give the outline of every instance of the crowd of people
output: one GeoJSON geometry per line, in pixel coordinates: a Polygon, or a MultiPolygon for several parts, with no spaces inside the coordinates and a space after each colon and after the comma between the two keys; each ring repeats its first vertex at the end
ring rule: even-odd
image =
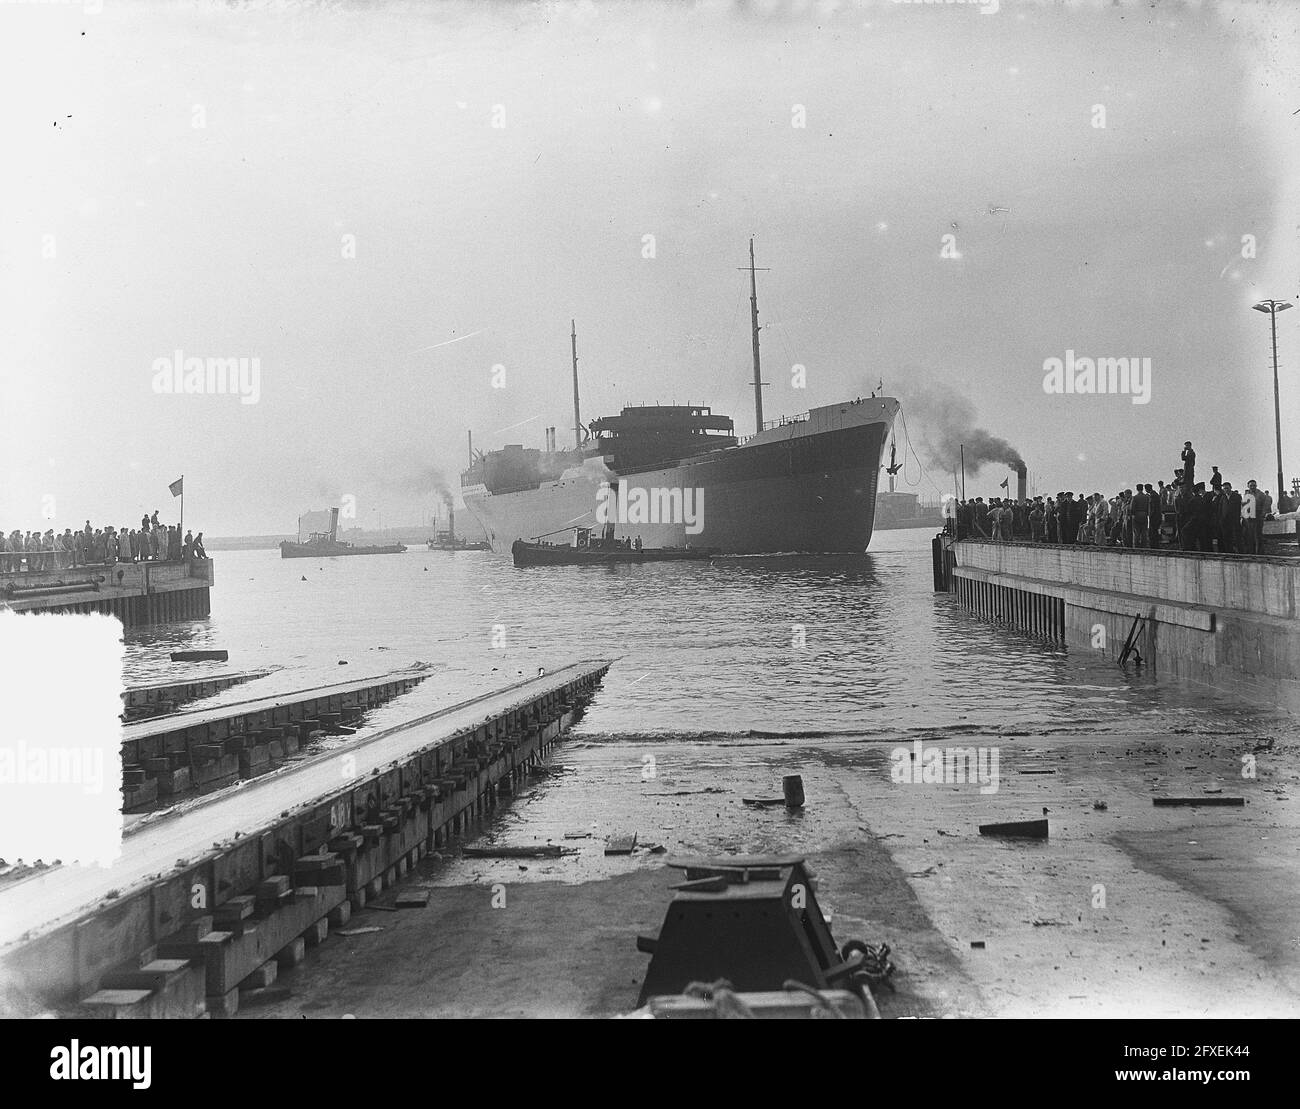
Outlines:
{"type": "Polygon", "coordinates": [[[45,572],[85,566],[109,566],[119,563],[184,561],[207,558],[201,531],[196,536],[189,530],[182,536],[180,527],[161,523],[157,509],[152,515],[143,515],[139,528],[105,526],[97,529],[87,520],[83,529],[75,531],[66,527],[61,534],[51,529],[41,532],[14,530],[6,535],[0,528],[0,573],[45,572]]]}
{"type": "Polygon", "coordinates": [[[1296,511],[1298,498],[1281,491],[1276,502],[1268,489],[1261,490],[1254,479],[1238,490],[1213,467],[1208,482],[1196,480],[1195,450],[1186,442],[1172,482],[1138,483],[1109,497],[1097,492],[1088,495],[1067,491],[1020,501],[1008,498],[946,502],[946,531],[960,537],[1140,548],[1167,548],[1191,551],[1251,554],[1263,553],[1263,522],[1276,514],[1296,511]]]}

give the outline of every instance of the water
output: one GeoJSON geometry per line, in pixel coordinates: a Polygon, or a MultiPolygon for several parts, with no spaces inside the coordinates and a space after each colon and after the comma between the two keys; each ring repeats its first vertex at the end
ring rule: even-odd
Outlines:
{"type": "MultiPolygon", "coordinates": [[[[747,558],[713,563],[519,570],[491,553],[412,551],[392,556],[282,560],[277,550],[218,552],[210,619],[127,632],[126,683],[156,682],[192,672],[279,668],[259,690],[345,680],[421,661],[439,666],[437,678],[388,708],[399,713],[441,704],[581,658],[617,659],[581,729],[587,735],[692,736],[701,734],[884,737],[906,732],[994,731],[1040,735],[1056,732],[1281,732],[1288,722],[1272,710],[1203,688],[1127,673],[1093,652],[1066,649],[980,621],[932,590],[929,530],[878,532],[867,555],[839,559],[747,558]],[[223,647],[231,653],[227,664],[172,664],[170,650],[223,647]]],[[[235,688],[227,700],[250,695],[235,688]]]]}

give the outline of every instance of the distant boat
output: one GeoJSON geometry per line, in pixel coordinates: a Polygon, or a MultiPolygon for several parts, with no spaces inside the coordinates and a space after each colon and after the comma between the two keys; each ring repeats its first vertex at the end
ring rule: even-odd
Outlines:
{"type": "Polygon", "coordinates": [[[652,562],[698,560],[710,559],[717,551],[707,548],[646,548],[633,546],[628,541],[607,536],[603,538],[593,536],[589,528],[575,528],[572,543],[548,543],[538,540],[527,542],[521,539],[514,542],[511,549],[514,566],[519,567],[574,565],[605,565],[652,562]]]}
{"type": "Polygon", "coordinates": [[[401,543],[377,546],[358,546],[337,540],[338,508],[332,508],[329,532],[311,534],[306,541],[282,541],[279,545],[282,558],[328,557],[404,553],[407,548],[401,543]]]}
{"type": "Polygon", "coordinates": [[[487,542],[476,542],[467,540],[464,536],[457,537],[455,533],[455,520],[454,507],[449,500],[448,505],[449,522],[447,531],[435,531],[434,537],[427,540],[427,546],[430,551],[487,551],[492,549],[487,542]]]}

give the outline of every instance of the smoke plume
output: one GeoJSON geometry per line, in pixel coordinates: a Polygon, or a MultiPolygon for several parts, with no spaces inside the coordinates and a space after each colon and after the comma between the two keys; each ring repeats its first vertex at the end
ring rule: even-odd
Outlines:
{"type": "Polygon", "coordinates": [[[976,409],[970,400],[951,386],[915,385],[896,393],[902,402],[903,412],[914,444],[927,462],[947,475],[961,467],[963,447],[966,472],[969,476],[977,476],[984,465],[1002,464],[1016,470],[1024,464],[1020,454],[1010,443],[977,425],[976,409]]]}

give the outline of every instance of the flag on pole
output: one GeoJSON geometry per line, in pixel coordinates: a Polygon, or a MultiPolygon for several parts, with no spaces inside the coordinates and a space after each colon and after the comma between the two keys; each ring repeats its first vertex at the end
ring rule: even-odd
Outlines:
{"type": "Polygon", "coordinates": [[[183,492],[183,477],[178,479],[169,485],[169,489],[173,497],[180,496],[183,492]]]}
{"type": "Polygon", "coordinates": [[[1003,480],[999,487],[1005,490],[1009,490],[1009,477],[1003,480]]]}

